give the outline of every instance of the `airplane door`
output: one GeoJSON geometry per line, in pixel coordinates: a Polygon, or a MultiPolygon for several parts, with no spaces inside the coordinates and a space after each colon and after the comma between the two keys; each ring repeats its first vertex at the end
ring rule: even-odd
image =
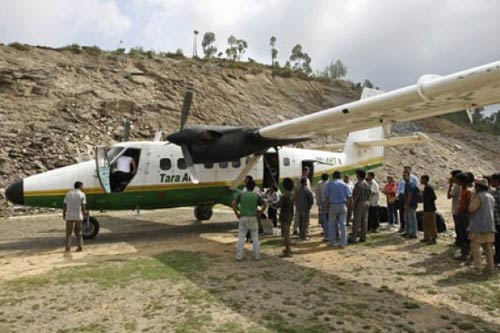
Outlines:
{"type": "Polygon", "coordinates": [[[273,184],[278,184],[280,175],[279,174],[279,158],[278,153],[274,152],[264,154],[263,159],[263,188],[269,188],[273,184]]]}
{"type": "Polygon", "coordinates": [[[103,189],[107,193],[111,193],[110,176],[110,164],[107,156],[107,152],[108,148],[106,147],[96,147],[96,165],[97,175],[103,189]]]}

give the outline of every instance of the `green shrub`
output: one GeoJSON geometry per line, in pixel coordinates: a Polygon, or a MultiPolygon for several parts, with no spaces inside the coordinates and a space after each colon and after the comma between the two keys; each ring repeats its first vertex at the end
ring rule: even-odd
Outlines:
{"type": "Polygon", "coordinates": [[[84,46],[83,49],[84,50],[89,54],[94,55],[98,55],[102,53],[101,49],[97,46],[84,46]]]}
{"type": "Polygon", "coordinates": [[[23,44],[18,42],[14,42],[7,45],[10,47],[20,51],[27,51],[31,48],[26,44],[23,44]]]}

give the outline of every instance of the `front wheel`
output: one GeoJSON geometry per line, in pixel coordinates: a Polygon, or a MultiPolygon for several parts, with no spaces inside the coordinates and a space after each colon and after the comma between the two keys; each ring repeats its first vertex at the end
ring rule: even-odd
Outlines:
{"type": "Polygon", "coordinates": [[[82,232],[83,238],[87,240],[95,238],[99,232],[100,227],[98,221],[93,217],[89,217],[88,220],[84,220],[82,226],[82,232]]]}
{"type": "Polygon", "coordinates": [[[213,211],[212,206],[196,206],[194,212],[195,218],[199,221],[205,221],[210,219],[213,213],[213,211]]]}

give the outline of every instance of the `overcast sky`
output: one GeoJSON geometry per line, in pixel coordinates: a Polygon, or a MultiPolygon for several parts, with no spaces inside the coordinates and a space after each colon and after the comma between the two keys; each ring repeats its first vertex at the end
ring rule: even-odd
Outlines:
{"type": "Polygon", "coordinates": [[[191,54],[193,30],[199,30],[201,35],[207,31],[215,32],[219,49],[225,51],[228,36],[232,34],[247,41],[249,46],[246,55],[262,62],[270,63],[269,37],[274,34],[278,40],[279,61],[283,64],[289,56],[293,46],[299,42],[312,58],[313,69],[322,69],[332,60],[341,59],[348,67],[348,78],[356,82],[369,78],[382,89],[387,90],[415,83],[419,76],[426,73],[445,74],[493,61],[500,60],[500,18],[500,0],[346,0],[342,1],[328,0],[101,0],[2,0],[0,12],[0,42],[5,43],[16,41],[37,45],[60,46],[76,43],[83,45],[96,45],[104,49],[117,49],[121,39],[123,47],[139,46],[160,51],[173,51],[181,47],[187,55],[191,54]]]}

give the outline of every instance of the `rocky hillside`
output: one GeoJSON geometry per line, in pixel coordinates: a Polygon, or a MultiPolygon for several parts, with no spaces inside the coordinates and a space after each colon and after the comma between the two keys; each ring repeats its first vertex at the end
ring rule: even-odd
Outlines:
{"type": "MultiPolygon", "coordinates": [[[[13,213],[3,196],[4,188],[13,180],[75,162],[81,153],[92,152],[93,146],[111,143],[121,138],[123,117],[132,120],[131,138],[136,139],[151,139],[158,128],[170,133],[177,129],[186,82],[193,81],[195,92],[189,124],[208,124],[260,126],[291,118],[357,99],[360,93],[353,84],[343,81],[332,82],[299,78],[286,78],[274,75],[269,68],[256,64],[237,64],[226,62],[207,62],[153,55],[133,56],[101,52],[93,48],[56,50],[38,47],[18,47],[0,46],[0,216],[13,213]]],[[[498,139],[473,132],[453,125],[447,121],[439,119],[400,126],[399,130],[406,133],[419,129],[428,132],[436,142],[425,146],[392,148],[388,150],[387,164],[381,171],[381,175],[398,170],[405,164],[416,165],[418,173],[429,172],[443,183],[447,169],[459,167],[470,169],[480,173],[490,173],[500,165],[500,151],[498,139]]]]}

